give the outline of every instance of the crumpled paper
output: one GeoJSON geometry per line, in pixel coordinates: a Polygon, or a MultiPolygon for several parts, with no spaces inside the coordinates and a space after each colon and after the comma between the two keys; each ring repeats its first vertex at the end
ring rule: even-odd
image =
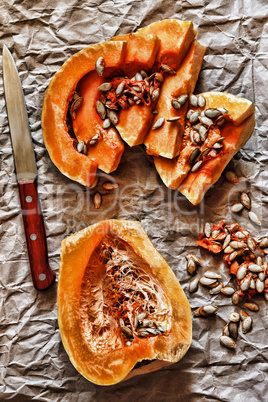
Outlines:
{"type": "Polygon", "coordinates": [[[185,254],[191,251],[202,257],[204,266],[197,271],[199,276],[208,268],[219,270],[225,283],[232,282],[222,259],[196,247],[197,236],[206,221],[216,223],[222,219],[232,223],[236,220],[257,239],[267,235],[267,128],[265,123],[268,106],[266,83],[268,79],[268,49],[266,20],[268,5],[265,0],[228,2],[223,0],[158,1],[148,0],[84,1],[72,0],[68,2],[47,0],[36,2],[26,0],[0,3],[0,45],[6,44],[15,58],[24,90],[37,163],[39,179],[38,189],[46,226],[50,265],[58,275],[60,241],[68,235],[100,220],[110,218],[139,220],[155,246],[168,261],[185,291],[193,309],[211,302],[220,307],[217,316],[207,319],[193,318],[193,341],[190,349],[182,361],[152,374],[137,377],[111,387],[101,387],[88,382],[72,366],[62,344],[57,322],[56,285],[44,292],[37,292],[32,285],[26,247],[3,91],[0,98],[1,146],[1,167],[0,172],[1,200],[0,297],[1,309],[0,332],[0,399],[16,401],[139,401],[267,401],[268,350],[266,336],[268,328],[268,306],[262,296],[253,297],[260,307],[259,313],[250,313],[254,321],[253,331],[243,336],[240,329],[235,352],[219,346],[219,336],[230,312],[239,309],[232,304],[230,299],[221,295],[212,296],[201,286],[196,294],[188,294],[189,277],[186,271],[185,254]],[[207,49],[195,93],[212,90],[226,91],[250,99],[256,105],[256,130],[249,141],[230,163],[229,167],[234,168],[239,177],[239,184],[235,186],[221,178],[209,191],[201,204],[195,208],[177,191],[168,190],[161,181],[153,165],[152,158],[146,155],[143,146],[126,149],[119,167],[111,176],[119,183],[119,190],[105,195],[100,210],[95,210],[88,190],[64,177],[52,163],[43,143],[40,120],[44,93],[52,76],[68,57],[88,45],[106,40],[115,35],[131,32],[163,18],[175,18],[192,21],[198,30],[198,39],[207,49]],[[252,199],[252,210],[256,211],[262,222],[260,229],[249,222],[246,211],[236,217],[230,214],[230,204],[237,202],[242,189],[249,192],[252,199]]]}

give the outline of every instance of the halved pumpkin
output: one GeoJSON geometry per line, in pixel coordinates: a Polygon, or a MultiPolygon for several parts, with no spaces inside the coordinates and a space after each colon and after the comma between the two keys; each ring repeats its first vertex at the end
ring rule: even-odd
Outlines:
{"type": "Polygon", "coordinates": [[[193,92],[200,72],[205,52],[205,47],[195,40],[192,44],[189,51],[182,64],[174,76],[167,77],[161,89],[160,96],[157,105],[157,109],[159,112],[154,118],[152,125],[156,122],[156,120],[163,117],[165,120],[164,124],[159,129],[150,129],[144,143],[146,147],[146,152],[151,155],[160,155],[165,157],[171,159],[178,155],[181,148],[185,122],[185,115],[187,111],[187,103],[179,110],[175,110],[171,104],[172,99],[178,98],[181,94],[188,94],[193,92]],[[177,116],[181,119],[175,122],[168,122],[167,119],[177,116]]]}
{"type": "Polygon", "coordinates": [[[75,147],[75,140],[69,135],[66,123],[67,110],[71,99],[79,81],[89,72],[95,70],[95,63],[99,57],[105,57],[106,69],[120,67],[125,56],[126,52],[126,42],[118,42],[110,41],[90,46],[71,56],[63,65],[53,77],[47,90],[44,100],[42,114],[42,127],[44,142],[51,158],[54,163],[64,175],[86,186],[90,186],[94,181],[97,168],[97,164],[87,156],[78,152],[75,147]]]}
{"type": "MultiPolygon", "coordinates": [[[[148,35],[156,34],[160,42],[159,48],[154,63],[156,70],[162,64],[166,64],[175,70],[179,67],[196,35],[192,22],[171,19],[153,23],[146,27],[139,30],[136,35],[142,37],[148,35]]],[[[143,143],[153,121],[153,116],[152,111],[155,107],[157,102],[153,102],[150,106],[142,105],[134,105],[128,109],[120,111],[120,119],[116,127],[124,141],[131,147],[143,143]]],[[[131,40],[131,36],[126,35],[117,37],[120,39],[122,38],[127,41],[131,40]]],[[[139,57],[144,53],[141,46],[137,51],[139,57]]],[[[165,86],[165,81],[161,88],[162,92],[165,86]]],[[[113,40],[117,40],[116,36],[113,40]]]]}
{"type": "Polygon", "coordinates": [[[201,202],[206,192],[219,178],[222,172],[231,159],[249,139],[254,129],[255,122],[254,113],[254,108],[253,103],[243,98],[240,98],[230,94],[217,92],[208,92],[202,94],[206,101],[206,106],[199,110],[221,107],[227,108],[228,112],[225,116],[226,122],[221,126],[213,125],[209,130],[208,135],[206,140],[200,148],[201,152],[208,148],[213,149],[213,145],[222,137],[224,137],[223,146],[219,153],[212,156],[212,158],[207,158],[201,165],[200,169],[195,172],[190,172],[192,168],[189,158],[191,154],[196,147],[190,139],[191,126],[188,125],[185,130],[181,152],[179,156],[171,160],[161,157],[154,157],[155,166],[163,182],[171,189],[177,189],[189,199],[192,204],[196,205],[201,202]]]}
{"type": "Polygon", "coordinates": [[[58,320],[63,343],[72,363],[81,374],[89,380],[100,385],[110,385],[144,372],[149,372],[180,360],[189,348],[191,341],[191,310],[186,297],[169,265],[153,246],[139,222],[108,220],[93,225],[65,239],[62,243],[58,290],[58,320]],[[146,359],[153,362],[141,368],[135,368],[136,364],[146,359]]]}

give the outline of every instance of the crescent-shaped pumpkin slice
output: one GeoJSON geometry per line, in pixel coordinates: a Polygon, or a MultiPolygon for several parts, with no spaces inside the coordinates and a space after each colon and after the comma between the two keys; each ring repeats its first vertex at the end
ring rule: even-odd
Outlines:
{"type": "MultiPolygon", "coordinates": [[[[66,120],[69,103],[73,97],[74,92],[80,80],[88,73],[95,70],[95,64],[99,57],[104,57],[106,68],[118,68],[122,65],[126,52],[126,42],[117,42],[109,41],[87,47],[69,58],[57,72],[52,79],[46,92],[43,104],[42,117],[42,129],[45,145],[53,162],[64,175],[86,186],[90,186],[94,181],[97,168],[97,164],[88,156],[78,152],[75,147],[76,141],[70,135],[66,124],[66,120]]],[[[114,141],[112,140],[111,148],[113,148],[114,141]]],[[[118,141],[121,141],[118,135],[118,141]]]]}
{"type": "Polygon", "coordinates": [[[152,371],[180,360],[184,355],[190,346],[192,330],[191,319],[191,310],[186,297],[169,265],[153,246],[139,222],[112,220],[97,223],[67,238],[62,242],[58,289],[58,320],[63,343],[72,363],[85,378],[99,385],[110,385],[139,374],[152,371]],[[147,359],[150,363],[138,369],[137,363],[147,359]]]}
{"type": "Polygon", "coordinates": [[[167,77],[161,89],[160,96],[157,105],[159,113],[153,118],[152,127],[159,118],[164,118],[164,123],[159,129],[150,129],[144,143],[146,147],[146,152],[151,155],[159,155],[171,159],[178,155],[181,148],[185,122],[185,115],[187,111],[187,101],[185,104],[180,110],[175,110],[172,106],[171,101],[183,94],[193,93],[201,68],[205,51],[205,47],[195,40],[192,44],[186,57],[174,76],[167,77]],[[173,122],[168,122],[167,120],[177,116],[180,120],[173,122]]]}
{"type": "MultiPolygon", "coordinates": [[[[159,47],[154,64],[155,69],[158,70],[161,64],[166,64],[173,69],[177,70],[184,58],[196,34],[191,21],[183,21],[172,19],[157,22],[139,30],[136,35],[142,37],[145,35],[157,35],[160,42],[159,47]]],[[[120,117],[119,122],[116,127],[124,141],[131,147],[143,143],[148,132],[152,124],[154,116],[152,110],[156,107],[156,101],[149,106],[141,104],[135,105],[128,109],[120,111],[120,117]]],[[[127,35],[112,38],[112,40],[129,40],[127,35]]],[[[165,86],[165,80],[161,88],[161,92],[165,86]]],[[[139,48],[138,51],[142,54],[142,47],[139,48]]]]}
{"type": "Polygon", "coordinates": [[[219,178],[222,172],[231,159],[249,139],[254,129],[255,122],[254,111],[254,105],[249,100],[226,93],[216,92],[208,92],[202,94],[206,101],[206,106],[202,109],[220,108],[224,108],[228,110],[228,114],[224,115],[226,121],[222,126],[213,125],[208,132],[207,138],[202,145],[198,146],[194,145],[190,138],[191,125],[187,124],[185,131],[181,152],[179,156],[171,160],[163,157],[154,157],[155,166],[161,178],[168,188],[177,189],[189,199],[192,204],[196,205],[201,202],[206,192],[219,178]],[[207,149],[213,150],[213,145],[222,137],[224,138],[220,152],[213,151],[212,157],[205,158],[199,170],[195,172],[191,172],[193,164],[190,162],[189,158],[194,149],[199,148],[201,153],[207,149]]]}

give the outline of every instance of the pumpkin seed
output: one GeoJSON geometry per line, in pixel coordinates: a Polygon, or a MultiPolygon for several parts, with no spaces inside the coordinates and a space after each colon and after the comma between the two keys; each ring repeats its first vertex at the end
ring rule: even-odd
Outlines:
{"type": "Polygon", "coordinates": [[[149,332],[144,329],[140,329],[136,332],[138,332],[138,336],[141,337],[148,337],[149,336],[149,332]]]}
{"type": "Polygon", "coordinates": [[[248,209],[250,209],[251,205],[251,201],[247,193],[243,192],[242,191],[241,198],[241,202],[243,205],[244,206],[248,209]]]}
{"type": "Polygon", "coordinates": [[[243,292],[247,291],[249,288],[251,279],[251,275],[249,274],[247,275],[242,279],[240,284],[240,288],[242,291],[243,292]]]}
{"type": "Polygon", "coordinates": [[[258,276],[261,281],[263,282],[265,280],[266,276],[266,275],[265,271],[261,271],[263,272],[260,272],[258,276]]]}
{"type": "MultiPolygon", "coordinates": [[[[154,323],[150,320],[146,319],[144,319],[141,324],[142,327],[148,327],[154,323]]],[[[147,328],[146,329],[147,331],[147,328]]]]}
{"type": "Polygon", "coordinates": [[[194,254],[187,254],[186,257],[187,260],[192,259],[194,260],[197,265],[202,266],[202,262],[199,257],[198,257],[194,254]]]}
{"type": "Polygon", "coordinates": [[[176,110],[180,110],[181,109],[181,105],[176,99],[172,99],[171,102],[172,107],[176,110]]]}
{"type": "Polygon", "coordinates": [[[199,119],[202,124],[209,127],[212,125],[213,125],[213,121],[207,117],[205,115],[204,117],[202,116],[201,115],[199,119]]]}
{"type": "Polygon", "coordinates": [[[234,250],[230,245],[229,245],[224,249],[224,253],[226,254],[230,254],[235,251],[234,250]]]}
{"type": "Polygon", "coordinates": [[[106,182],[102,184],[102,186],[105,190],[110,191],[115,189],[118,188],[118,184],[116,183],[110,182],[106,182]]]}
{"type": "Polygon", "coordinates": [[[247,316],[242,322],[242,331],[243,333],[247,333],[252,327],[252,323],[253,321],[251,317],[249,316],[247,316]]]}
{"type": "Polygon", "coordinates": [[[231,171],[232,170],[227,170],[224,175],[226,180],[231,183],[233,184],[237,184],[238,182],[238,178],[235,172],[231,171]]]}
{"type": "Polygon", "coordinates": [[[117,106],[116,106],[110,101],[106,101],[105,104],[106,108],[113,110],[118,110],[117,106]]]}
{"type": "Polygon", "coordinates": [[[165,333],[167,330],[168,329],[164,326],[165,327],[161,326],[158,326],[157,328],[161,333],[165,333]]]}
{"type": "Polygon", "coordinates": [[[158,87],[157,89],[156,89],[152,92],[151,97],[152,102],[154,102],[158,100],[160,93],[160,91],[158,87]]]}
{"type": "Polygon", "coordinates": [[[201,95],[199,95],[198,98],[198,106],[202,108],[205,107],[206,103],[206,99],[201,95]]]}
{"type": "Polygon", "coordinates": [[[268,246],[268,238],[266,238],[262,239],[259,243],[259,246],[262,248],[267,248],[268,246]]]}
{"type": "Polygon", "coordinates": [[[220,229],[215,229],[217,230],[213,230],[211,236],[214,240],[215,239],[220,235],[221,231],[220,229]]]}
{"type": "Polygon", "coordinates": [[[239,225],[238,223],[234,223],[234,224],[224,226],[226,227],[226,229],[230,232],[228,233],[233,233],[239,230],[239,225]]]}
{"type": "Polygon", "coordinates": [[[178,101],[181,105],[182,106],[185,104],[188,99],[188,94],[183,94],[179,96],[177,100],[178,100],[178,101]]]}
{"type": "Polygon", "coordinates": [[[236,344],[234,340],[228,336],[223,335],[223,336],[220,337],[220,343],[224,346],[230,349],[234,349],[236,348],[236,344]]]}
{"type": "Polygon", "coordinates": [[[111,124],[111,122],[109,118],[106,118],[103,122],[103,128],[106,129],[110,128],[111,124]]]}
{"type": "Polygon", "coordinates": [[[96,62],[95,65],[96,70],[99,76],[102,76],[105,68],[105,62],[103,57],[99,57],[96,62]]]}
{"type": "Polygon", "coordinates": [[[259,226],[261,226],[261,223],[259,218],[255,212],[251,211],[249,213],[249,219],[254,223],[259,226]]]}
{"type": "Polygon", "coordinates": [[[217,142],[213,144],[213,148],[216,149],[220,149],[224,146],[220,143],[217,142]]]}
{"type": "Polygon", "coordinates": [[[198,99],[196,95],[190,94],[189,97],[189,102],[191,106],[197,107],[198,105],[198,99]]]}
{"type": "Polygon", "coordinates": [[[138,320],[142,320],[146,318],[148,316],[148,312],[144,311],[144,312],[139,313],[137,317],[138,317],[138,320]]]}
{"type": "Polygon", "coordinates": [[[121,327],[122,332],[129,338],[132,338],[133,337],[133,333],[132,333],[131,329],[125,326],[121,327]]]}
{"type": "Polygon", "coordinates": [[[143,79],[143,77],[140,72],[137,72],[135,76],[135,80],[138,81],[142,81],[143,79]]]}
{"type": "Polygon", "coordinates": [[[77,151],[80,153],[87,154],[87,148],[84,142],[85,141],[79,141],[77,145],[77,151]]]}
{"type": "Polygon", "coordinates": [[[190,109],[189,109],[186,115],[186,117],[189,121],[190,116],[194,113],[194,110],[190,109]]]}
{"type": "Polygon", "coordinates": [[[212,288],[209,292],[209,294],[214,295],[214,294],[218,294],[220,293],[222,288],[223,288],[223,283],[219,283],[216,287],[212,288]]]}
{"type": "Polygon", "coordinates": [[[108,113],[109,118],[112,124],[116,125],[117,123],[118,125],[119,119],[117,112],[113,110],[109,110],[108,113]]]}
{"type": "Polygon", "coordinates": [[[173,116],[175,117],[172,117],[166,120],[168,122],[176,122],[180,119],[182,118],[178,116],[173,116]]]}
{"type": "Polygon", "coordinates": [[[245,303],[244,306],[248,309],[255,312],[259,311],[259,306],[255,303],[251,302],[249,303],[245,303]]]}
{"type": "Polygon", "coordinates": [[[97,186],[99,181],[99,178],[100,177],[96,176],[93,183],[92,184],[89,188],[91,189],[89,190],[92,190],[97,186]]]}
{"type": "Polygon", "coordinates": [[[208,132],[208,131],[207,127],[201,124],[199,128],[199,131],[200,137],[203,143],[207,138],[208,132]]]}
{"type": "Polygon", "coordinates": [[[165,120],[162,116],[161,118],[160,118],[156,121],[152,127],[152,131],[153,130],[160,128],[163,124],[165,120]]]}
{"type": "Polygon", "coordinates": [[[140,86],[135,85],[131,88],[137,92],[141,92],[141,90],[140,86]]]}
{"type": "Polygon", "coordinates": [[[120,96],[124,89],[125,83],[123,80],[117,87],[116,90],[116,95],[119,96],[120,96]]]}
{"type": "Polygon", "coordinates": [[[238,322],[240,321],[240,317],[239,313],[235,312],[232,312],[228,317],[229,321],[234,322],[238,322]]]}
{"type": "Polygon", "coordinates": [[[221,289],[221,293],[222,293],[226,296],[231,296],[235,293],[235,289],[234,289],[230,286],[226,286],[221,289]]]}
{"type": "Polygon", "coordinates": [[[134,101],[136,102],[140,100],[140,97],[139,97],[135,95],[133,98],[134,101]]]}
{"type": "Polygon", "coordinates": [[[238,324],[235,322],[231,322],[233,321],[229,322],[228,327],[231,337],[232,337],[236,339],[238,335],[238,324]]]}
{"type": "Polygon", "coordinates": [[[153,109],[152,112],[154,115],[158,114],[158,111],[155,109],[153,109]]]}
{"type": "Polygon", "coordinates": [[[81,97],[79,97],[75,99],[71,106],[70,113],[71,111],[75,111],[82,105],[83,101],[83,98],[81,97]]]}
{"type": "Polygon", "coordinates": [[[204,232],[207,238],[209,238],[211,234],[211,227],[210,223],[206,222],[204,226],[204,232]]]}
{"type": "Polygon", "coordinates": [[[165,64],[162,64],[161,67],[161,69],[169,74],[173,75],[177,74],[176,73],[172,68],[165,64]]]}
{"type": "Polygon", "coordinates": [[[97,191],[94,195],[93,200],[95,208],[98,209],[100,208],[102,201],[102,197],[100,193],[98,192],[97,191]]]}
{"type": "Polygon", "coordinates": [[[193,113],[191,115],[189,119],[189,122],[192,124],[196,123],[198,120],[200,113],[200,111],[198,110],[193,113]]]}
{"type": "Polygon", "coordinates": [[[205,305],[200,308],[201,310],[201,315],[210,316],[216,314],[216,313],[218,309],[219,308],[214,305],[205,305]]]}
{"type": "Polygon", "coordinates": [[[215,120],[216,125],[220,126],[224,124],[225,122],[225,118],[223,116],[219,116],[216,120],[216,122],[215,120]]]}
{"type": "Polygon", "coordinates": [[[112,88],[112,84],[107,82],[108,83],[105,83],[101,84],[98,88],[99,91],[104,91],[104,92],[108,91],[112,88]]]}
{"type": "Polygon", "coordinates": [[[190,164],[194,163],[194,162],[198,157],[200,154],[200,150],[199,148],[195,148],[191,153],[189,157],[189,160],[190,164]]]}
{"type": "Polygon", "coordinates": [[[140,69],[140,73],[143,79],[148,77],[148,76],[145,70],[142,69],[141,71],[140,69]]]}
{"type": "Polygon", "coordinates": [[[209,148],[205,148],[201,153],[199,159],[203,159],[210,153],[211,149],[209,148]]]}
{"type": "Polygon", "coordinates": [[[220,279],[221,277],[221,275],[213,271],[209,270],[205,272],[204,275],[206,278],[215,279],[220,279]]]}
{"type": "Polygon", "coordinates": [[[242,321],[249,316],[245,310],[240,310],[240,317],[242,321]]]}
{"type": "Polygon", "coordinates": [[[106,109],[103,103],[98,100],[95,105],[97,113],[98,113],[99,117],[103,120],[105,119],[106,115],[106,109]]]}
{"type": "Polygon", "coordinates": [[[228,109],[227,109],[224,107],[218,107],[217,109],[223,114],[227,114],[229,112],[228,109]]]}
{"type": "Polygon", "coordinates": [[[200,281],[200,283],[204,286],[209,286],[214,284],[218,281],[217,280],[212,278],[208,278],[204,276],[202,276],[199,281],[200,281]]]}
{"type": "Polygon", "coordinates": [[[246,247],[246,244],[243,242],[235,241],[231,241],[229,245],[231,247],[236,250],[239,249],[246,247]]]}
{"type": "Polygon", "coordinates": [[[239,302],[242,296],[242,292],[239,290],[235,292],[232,296],[232,300],[233,304],[237,305],[239,302]]]}
{"type": "Polygon", "coordinates": [[[231,236],[229,233],[225,238],[222,248],[225,249],[229,244],[231,240],[231,236]]]}
{"type": "Polygon", "coordinates": [[[257,265],[262,266],[263,265],[263,261],[261,257],[259,256],[258,256],[256,261],[257,265]]]}
{"type": "Polygon", "coordinates": [[[89,143],[91,146],[96,144],[99,138],[99,135],[97,134],[93,136],[89,142],[89,143]]]}
{"type": "Polygon", "coordinates": [[[230,334],[228,325],[227,323],[224,327],[222,332],[224,336],[228,336],[229,338],[230,334]]]}
{"type": "Polygon", "coordinates": [[[209,118],[213,118],[212,119],[216,118],[221,115],[221,112],[216,108],[210,108],[205,110],[205,116],[209,118]]]}
{"type": "Polygon", "coordinates": [[[237,271],[236,276],[238,280],[242,280],[245,276],[247,272],[247,264],[243,264],[241,265],[240,265],[237,271]]]}
{"type": "Polygon", "coordinates": [[[199,134],[199,129],[201,124],[199,123],[198,123],[194,125],[193,124],[192,129],[198,132],[199,134]]]}
{"type": "Polygon", "coordinates": [[[256,284],[256,289],[258,293],[262,293],[264,290],[264,282],[262,281],[258,278],[257,277],[256,284]]]}
{"type": "Polygon", "coordinates": [[[187,262],[187,270],[190,275],[193,275],[196,271],[196,263],[191,257],[187,262]]]}
{"type": "Polygon", "coordinates": [[[193,166],[191,170],[192,173],[193,171],[193,173],[197,171],[201,166],[202,164],[202,160],[201,160],[197,162],[193,165],[193,166]]]}
{"type": "Polygon", "coordinates": [[[236,213],[241,212],[244,207],[241,203],[237,203],[235,204],[231,207],[231,211],[234,213],[236,213]]]}
{"type": "Polygon", "coordinates": [[[189,284],[189,292],[194,293],[192,292],[196,292],[198,288],[199,280],[200,279],[196,278],[192,280],[189,284]]]}
{"type": "Polygon", "coordinates": [[[238,256],[238,252],[236,251],[235,251],[231,253],[229,257],[229,261],[231,262],[238,256]]]}
{"type": "Polygon", "coordinates": [[[251,272],[256,273],[260,273],[262,270],[261,266],[260,266],[257,264],[253,263],[249,263],[248,268],[251,272]]]}

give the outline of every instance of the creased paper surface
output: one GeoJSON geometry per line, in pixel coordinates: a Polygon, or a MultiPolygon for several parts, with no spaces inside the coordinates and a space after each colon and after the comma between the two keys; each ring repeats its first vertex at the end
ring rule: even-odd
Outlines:
{"type": "Polygon", "coordinates": [[[25,94],[39,177],[38,189],[46,226],[50,265],[58,273],[61,239],[99,220],[112,218],[139,220],[157,249],[168,261],[184,289],[193,309],[212,302],[219,307],[218,316],[207,319],[193,319],[193,340],[191,348],[181,362],[149,375],[141,376],[111,387],[99,387],[87,381],[74,369],[62,345],[57,323],[56,284],[46,292],[36,292],[32,285],[25,240],[4,98],[1,72],[0,124],[1,164],[0,175],[1,197],[0,299],[1,307],[0,332],[0,399],[16,401],[147,401],[268,401],[268,351],[267,342],[268,320],[268,303],[260,296],[253,297],[260,307],[259,313],[250,313],[254,320],[253,329],[250,333],[243,335],[240,327],[236,351],[231,351],[220,346],[219,337],[230,312],[239,308],[233,306],[230,299],[222,295],[212,296],[201,286],[195,295],[188,292],[189,277],[186,271],[185,254],[190,251],[202,257],[204,265],[198,272],[199,277],[207,268],[216,269],[223,275],[224,283],[229,283],[230,278],[221,258],[194,246],[205,221],[216,223],[222,219],[231,222],[237,221],[257,239],[267,235],[268,196],[267,167],[267,132],[268,30],[267,26],[268,4],[266,0],[158,1],[147,0],[141,1],[28,1],[2,1],[0,7],[0,46],[7,45],[16,61],[25,94]],[[224,91],[250,99],[256,105],[256,129],[250,140],[230,163],[229,167],[234,168],[239,177],[239,185],[233,186],[222,178],[209,191],[201,204],[195,208],[180,194],[167,189],[158,176],[151,157],[147,156],[142,146],[127,148],[117,171],[111,175],[119,184],[119,191],[104,195],[103,204],[99,210],[95,210],[88,190],[64,177],[52,163],[44,146],[40,122],[43,98],[50,79],[67,58],[87,45],[100,42],[118,34],[129,33],[163,18],[175,18],[192,21],[198,30],[198,39],[207,49],[195,93],[213,90],[224,91]],[[262,221],[260,230],[249,222],[246,211],[235,217],[231,215],[230,205],[239,201],[239,192],[244,190],[250,193],[254,210],[262,221]]]}

